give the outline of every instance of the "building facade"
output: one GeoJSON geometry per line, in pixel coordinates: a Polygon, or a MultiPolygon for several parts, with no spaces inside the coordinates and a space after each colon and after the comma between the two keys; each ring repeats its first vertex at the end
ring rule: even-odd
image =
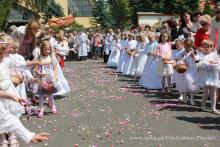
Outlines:
{"type": "Polygon", "coordinates": [[[9,25],[14,24],[19,25],[23,25],[27,23],[36,16],[37,16],[37,14],[43,11],[45,5],[47,5],[47,1],[37,0],[33,0],[29,1],[25,0],[13,0],[12,8],[9,15],[8,21],[9,25]]]}
{"type": "Polygon", "coordinates": [[[69,14],[70,14],[74,16],[77,23],[81,25],[83,25],[83,27],[88,28],[93,27],[92,23],[91,23],[93,19],[92,10],[95,4],[95,0],[68,0],[68,10],[69,14]]]}

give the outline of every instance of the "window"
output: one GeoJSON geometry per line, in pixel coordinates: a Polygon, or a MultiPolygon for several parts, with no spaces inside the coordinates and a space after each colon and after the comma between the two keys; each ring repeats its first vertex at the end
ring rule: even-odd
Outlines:
{"type": "Polygon", "coordinates": [[[90,0],[68,0],[68,5],[69,3],[68,7],[70,12],[76,14],[76,16],[92,16],[92,6],[90,2],[88,1],[90,0]]]}

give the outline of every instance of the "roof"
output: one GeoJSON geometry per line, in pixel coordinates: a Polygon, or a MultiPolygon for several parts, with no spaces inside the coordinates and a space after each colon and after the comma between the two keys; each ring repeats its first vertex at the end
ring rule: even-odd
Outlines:
{"type": "Polygon", "coordinates": [[[152,15],[156,16],[160,15],[167,16],[174,16],[178,14],[169,14],[163,13],[149,12],[137,12],[137,15],[152,15]]]}

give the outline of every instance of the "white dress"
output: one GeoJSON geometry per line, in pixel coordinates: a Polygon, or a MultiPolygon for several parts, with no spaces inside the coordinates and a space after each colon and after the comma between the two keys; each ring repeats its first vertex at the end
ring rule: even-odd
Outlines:
{"type": "Polygon", "coordinates": [[[124,63],[126,62],[123,62],[126,51],[125,53],[125,45],[127,44],[128,40],[121,40],[120,42],[121,46],[120,55],[117,69],[118,72],[122,72],[124,67],[124,63]]]}
{"type": "MultiPolygon", "coordinates": [[[[10,78],[10,74],[9,70],[10,60],[3,60],[0,64],[0,86],[2,90],[11,94],[19,96],[17,95],[16,89],[13,84],[10,78]]],[[[24,114],[24,107],[20,104],[12,100],[8,99],[0,99],[0,103],[1,101],[4,105],[4,108],[17,117],[18,117],[23,114],[24,114]]]]}
{"type": "Polygon", "coordinates": [[[65,40],[59,43],[56,41],[54,42],[53,47],[56,48],[56,54],[60,56],[64,56],[65,57],[68,53],[69,49],[68,42],[66,42],[65,40]]]}
{"type": "Polygon", "coordinates": [[[64,76],[63,72],[58,62],[59,61],[56,61],[58,65],[57,66],[58,73],[58,77],[59,91],[53,95],[62,95],[66,94],[71,91],[70,87],[68,82],[64,76]]]}
{"type": "Polygon", "coordinates": [[[6,109],[5,110],[4,102],[3,104],[0,97],[0,133],[5,132],[10,132],[14,133],[17,137],[21,138],[26,143],[30,143],[31,140],[35,134],[29,131],[25,128],[17,117],[13,115],[6,109]]]}
{"type": "Polygon", "coordinates": [[[220,69],[219,62],[220,64],[218,55],[214,52],[211,53],[206,55],[205,56],[201,58],[199,63],[196,64],[199,70],[197,77],[197,79],[196,83],[199,87],[212,86],[218,88],[220,87],[219,74],[220,69]],[[211,64],[210,61],[214,62],[218,62],[218,64],[211,64]]]}
{"type": "MultiPolygon", "coordinates": [[[[162,59],[163,58],[159,58],[157,68],[157,72],[159,76],[172,76],[173,72],[174,72],[172,64],[165,64],[162,59]]],[[[167,42],[166,43],[162,43],[158,44],[157,53],[158,54],[162,57],[165,58],[163,57],[171,59],[172,57],[172,55],[171,44],[167,42]]]]}
{"type": "MultiPolygon", "coordinates": [[[[158,76],[157,71],[157,66],[158,58],[153,56],[148,56],[147,60],[145,64],[143,72],[139,81],[139,85],[145,88],[152,89],[160,89],[162,88],[161,81],[162,80],[160,76],[158,76]]],[[[156,51],[158,44],[156,41],[155,42],[147,44],[144,52],[147,54],[151,52],[156,52],[156,51]]]]}
{"type": "MultiPolygon", "coordinates": [[[[58,61],[56,57],[52,59],[56,60],[55,63],[57,63],[58,80],[59,87],[59,91],[53,95],[62,95],[66,94],[71,91],[70,87],[68,83],[68,82],[64,76],[63,72],[58,61]]],[[[39,55],[41,54],[34,54],[35,59],[39,58],[39,55]]],[[[35,48],[36,50],[37,53],[38,48],[35,48]]],[[[52,44],[51,46],[53,47],[54,45],[52,44]]]]}
{"type": "Polygon", "coordinates": [[[118,43],[117,44],[115,40],[113,40],[111,46],[111,51],[107,64],[109,67],[117,67],[118,65],[119,58],[120,56],[120,52],[121,46],[118,39],[118,43]]]}
{"type": "MultiPolygon", "coordinates": [[[[172,50],[172,60],[175,60],[177,56],[180,52],[186,50],[184,49],[180,49],[178,50],[177,48],[176,50],[172,50]]],[[[177,74],[175,70],[174,71],[174,72],[172,76],[171,77],[171,83],[175,83],[176,81],[176,74],[177,74]]]]}
{"type": "Polygon", "coordinates": [[[11,55],[7,58],[10,58],[11,61],[9,67],[10,76],[15,76],[18,72],[18,74],[22,74],[25,77],[24,82],[23,82],[20,84],[16,86],[17,94],[21,97],[25,99],[27,98],[27,96],[25,82],[28,78],[30,80],[31,77],[33,77],[31,73],[30,74],[30,70],[26,67],[17,67],[13,66],[15,65],[19,62],[24,63],[26,62],[24,58],[22,58],[24,57],[18,54],[9,54],[11,55]]]}
{"type": "Polygon", "coordinates": [[[111,50],[111,43],[113,39],[113,34],[108,34],[105,39],[105,43],[104,50],[105,55],[109,55],[111,50]]]}
{"type": "Polygon", "coordinates": [[[134,58],[133,62],[131,66],[131,75],[135,75],[140,76],[142,73],[143,72],[145,63],[146,63],[147,57],[146,52],[145,54],[144,50],[146,46],[146,42],[138,42],[137,44],[136,51],[140,51],[139,52],[136,57],[135,55],[134,58]]]}
{"type": "Polygon", "coordinates": [[[86,33],[82,32],[81,33],[79,36],[78,41],[79,48],[78,49],[78,56],[80,57],[84,57],[88,55],[87,48],[88,37],[87,37],[86,33]]]}
{"type": "Polygon", "coordinates": [[[196,66],[195,60],[190,56],[190,53],[188,53],[183,50],[182,50],[177,53],[175,59],[183,59],[184,57],[184,61],[187,65],[187,71],[185,73],[181,73],[175,72],[175,77],[176,89],[180,92],[194,92],[198,90],[200,90],[199,89],[196,84],[195,84],[198,71],[197,67],[196,66]]]}
{"type": "MultiPolygon", "coordinates": [[[[133,59],[133,55],[128,55],[128,54],[126,51],[124,58],[124,67],[122,71],[122,74],[125,75],[130,75],[131,73],[131,67],[134,57],[133,59]]],[[[129,40],[125,46],[125,48],[129,49],[127,50],[132,50],[136,48],[137,42],[136,40],[130,40],[130,42],[129,40]]]]}

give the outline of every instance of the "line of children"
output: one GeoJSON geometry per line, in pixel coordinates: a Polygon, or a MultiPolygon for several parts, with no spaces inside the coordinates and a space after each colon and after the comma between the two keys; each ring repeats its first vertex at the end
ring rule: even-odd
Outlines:
{"type": "Polygon", "coordinates": [[[174,42],[169,42],[169,34],[166,32],[162,32],[158,40],[154,38],[156,38],[157,34],[150,32],[148,36],[149,41],[141,52],[147,56],[146,62],[137,62],[140,58],[140,56],[136,56],[136,52],[140,53],[139,49],[136,49],[137,47],[142,48],[138,45],[143,45],[143,41],[139,38],[139,40],[136,40],[134,35],[127,33],[129,37],[128,39],[124,37],[120,42],[121,44],[121,48],[117,71],[122,73],[124,75],[129,75],[133,76],[135,72],[135,68],[140,66],[144,66],[144,68],[140,75],[139,85],[147,89],[152,89],[161,90],[163,94],[165,92],[171,93],[172,82],[176,84],[175,88],[180,94],[179,100],[185,103],[189,101],[191,105],[195,105],[194,97],[195,93],[197,93],[202,89],[204,89],[203,94],[203,101],[201,106],[202,110],[205,110],[205,104],[206,100],[210,95],[211,101],[211,108],[214,114],[219,114],[219,111],[216,109],[217,93],[219,86],[220,79],[219,78],[219,58],[214,48],[213,43],[209,40],[203,40],[202,45],[199,50],[194,50],[194,44],[193,39],[180,37],[174,40],[174,42]],[[179,72],[175,70],[176,66],[183,64],[187,68],[185,72],[179,72]],[[172,47],[175,43],[176,50],[172,50],[172,47]]]}

